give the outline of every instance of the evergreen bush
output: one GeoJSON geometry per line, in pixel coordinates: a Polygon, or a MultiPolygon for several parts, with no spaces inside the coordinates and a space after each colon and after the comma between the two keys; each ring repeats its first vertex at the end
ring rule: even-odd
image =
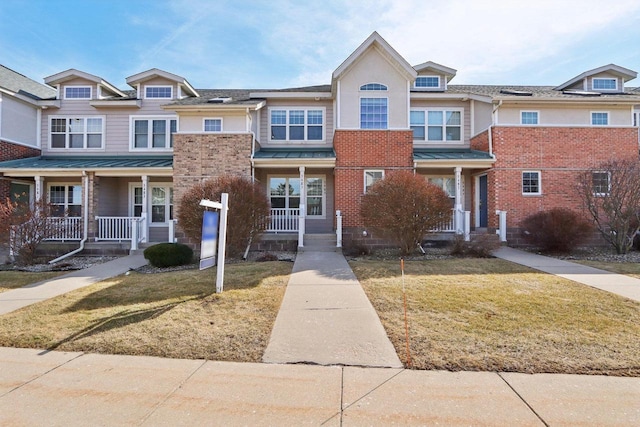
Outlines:
{"type": "Polygon", "coordinates": [[[149,260],[150,264],[156,267],[162,268],[189,264],[193,258],[193,251],[189,246],[178,243],[161,243],[144,249],[144,255],[145,259],[149,260]]]}

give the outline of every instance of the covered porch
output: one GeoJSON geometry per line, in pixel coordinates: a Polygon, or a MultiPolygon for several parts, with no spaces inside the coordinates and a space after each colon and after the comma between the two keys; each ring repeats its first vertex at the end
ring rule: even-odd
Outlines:
{"type": "Polygon", "coordinates": [[[77,242],[82,248],[86,242],[128,242],[134,251],[140,243],[175,241],[174,233],[173,206],[172,157],[117,157],[84,158],[78,157],[37,157],[0,163],[0,169],[5,179],[12,180],[12,188],[20,189],[21,199],[32,203],[36,200],[45,200],[51,207],[51,214],[47,221],[50,225],[46,234],[46,241],[77,242]]]}

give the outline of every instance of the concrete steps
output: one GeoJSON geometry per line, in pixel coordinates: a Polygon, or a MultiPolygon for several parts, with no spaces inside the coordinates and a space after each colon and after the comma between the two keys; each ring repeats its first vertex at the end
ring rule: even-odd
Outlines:
{"type": "Polygon", "coordinates": [[[304,247],[298,247],[298,253],[307,252],[341,252],[342,248],[335,247],[337,243],[337,239],[336,234],[333,233],[329,234],[304,234],[304,247]]]}

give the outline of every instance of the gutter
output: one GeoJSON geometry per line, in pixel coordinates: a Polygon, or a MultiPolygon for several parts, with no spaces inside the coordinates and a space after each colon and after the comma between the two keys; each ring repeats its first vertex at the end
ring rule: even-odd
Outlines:
{"type": "Polygon", "coordinates": [[[87,240],[88,230],[89,208],[88,204],[89,200],[88,192],[89,194],[89,178],[86,171],[82,171],[83,178],[85,191],[84,192],[84,204],[83,233],[83,237],[80,243],[80,247],[49,262],[49,264],[53,264],[63,259],[67,258],[80,252],[84,249],[85,243],[87,240]]]}

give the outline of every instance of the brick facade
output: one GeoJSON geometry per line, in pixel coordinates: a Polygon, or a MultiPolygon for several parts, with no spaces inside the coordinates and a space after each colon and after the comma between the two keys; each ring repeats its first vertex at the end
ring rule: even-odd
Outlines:
{"type": "Polygon", "coordinates": [[[611,159],[638,158],[638,130],[633,128],[586,127],[495,127],[492,130],[494,152],[497,160],[493,168],[488,171],[488,190],[489,228],[497,228],[498,217],[494,214],[496,210],[506,210],[508,226],[516,235],[519,223],[530,214],[556,207],[565,207],[584,214],[580,199],[575,188],[578,176],[582,171],[590,170],[611,159]],[[541,195],[522,195],[522,175],[523,171],[540,171],[541,195]]]}
{"type": "Polygon", "coordinates": [[[386,174],[401,170],[413,170],[413,131],[367,130],[336,130],[334,137],[334,148],[336,152],[335,183],[335,209],[341,211],[343,218],[343,242],[346,248],[358,243],[357,238],[361,236],[362,222],[359,213],[361,199],[364,193],[364,170],[371,169],[384,170],[386,174]]]}
{"type": "MultiPolygon", "coordinates": [[[[210,178],[227,175],[251,176],[251,164],[252,134],[214,134],[209,133],[205,134],[174,134],[173,163],[174,212],[178,213],[180,201],[185,192],[194,185],[210,178]]],[[[184,236],[178,225],[176,233],[179,238],[184,236]]]]}
{"type": "MultiPolygon", "coordinates": [[[[40,156],[41,152],[39,149],[18,144],[11,143],[6,141],[0,140],[0,161],[5,161],[40,156]]],[[[10,196],[10,189],[11,181],[8,179],[0,178],[0,200],[6,200],[6,198],[10,196]]]]}

